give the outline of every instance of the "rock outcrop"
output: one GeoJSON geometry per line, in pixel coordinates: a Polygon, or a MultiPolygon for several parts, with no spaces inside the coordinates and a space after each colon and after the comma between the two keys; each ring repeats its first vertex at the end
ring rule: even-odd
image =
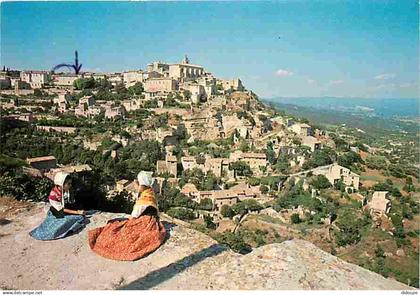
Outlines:
{"type": "Polygon", "coordinates": [[[27,210],[23,210],[0,223],[0,260],[2,264],[0,271],[0,289],[62,289],[66,290],[85,289],[402,289],[411,289],[405,285],[341,260],[321,250],[312,244],[302,240],[292,240],[281,243],[263,246],[246,255],[240,255],[217,243],[205,234],[168,222],[164,222],[168,232],[167,240],[158,250],[146,257],[134,262],[123,262],[104,259],[91,251],[87,242],[87,230],[105,224],[108,219],[123,217],[125,214],[99,213],[92,216],[88,225],[83,231],[61,240],[43,242],[32,239],[27,233],[42,221],[48,207],[42,204],[38,204],[27,210]]]}

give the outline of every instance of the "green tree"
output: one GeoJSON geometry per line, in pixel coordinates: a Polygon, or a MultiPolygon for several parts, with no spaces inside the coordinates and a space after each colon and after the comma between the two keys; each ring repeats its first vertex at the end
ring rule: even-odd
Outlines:
{"type": "Polygon", "coordinates": [[[366,217],[364,219],[357,217],[357,215],[351,211],[345,211],[337,218],[336,224],[340,230],[335,231],[335,235],[336,241],[338,246],[344,246],[358,243],[361,239],[361,229],[370,222],[368,220],[366,217]]]}
{"type": "Polygon", "coordinates": [[[379,170],[383,170],[387,168],[387,161],[386,157],[382,156],[374,155],[368,155],[366,159],[366,164],[368,168],[379,170]]]}
{"type": "Polygon", "coordinates": [[[143,93],[144,89],[143,84],[140,82],[135,83],[132,87],[131,85],[128,89],[128,92],[133,95],[141,95],[143,93]]]}
{"type": "Polygon", "coordinates": [[[220,244],[224,244],[226,245],[234,251],[239,253],[242,254],[246,254],[252,251],[252,247],[243,240],[242,236],[229,232],[224,232],[224,233],[216,235],[215,238],[220,244]]]}
{"type": "Polygon", "coordinates": [[[269,188],[265,185],[261,185],[260,188],[260,192],[263,194],[267,194],[269,192],[269,188]]]}
{"type": "Polygon", "coordinates": [[[348,152],[339,156],[338,159],[338,164],[345,167],[350,168],[351,168],[352,165],[356,163],[363,163],[363,161],[358,153],[351,151],[348,152]]]}
{"type": "Polygon", "coordinates": [[[252,171],[251,168],[246,162],[242,161],[237,161],[233,163],[231,163],[231,169],[235,171],[236,175],[248,177],[252,175],[252,171]]]}
{"type": "Polygon", "coordinates": [[[213,217],[206,215],[204,216],[204,220],[206,228],[212,229],[213,230],[217,228],[217,225],[214,223],[213,218],[213,217]]]}
{"type": "Polygon", "coordinates": [[[213,203],[211,199],[207,198],[204,198],[200,200],[199,207],[202,210],[212,210],[213,208],[213,203]]]}
{"type": "Polygon", "coordinates": [[[191,220],[195,219],[195,215],[193,211],[189,209],[183,208],[170,208],[166,213],[170,216],[178,219],[185,220],[191,220]]]}
{"type": "Polygon", "coordinates": [[[226,205],[222,205],[221,210],[221,215],[224,217],[229,218],[231,219],[235,214],[235,212],[233,211],[231,207],[225,204],[226,205]]]}
{"type": "Polygon", "coordinates": [[[263,209],[262,205],[259,204],[256,200],[252,199],[249,199],[239,202],[232,206],[232,210],[237,214],[243,215],[251,211],[258,211],[263,209]]]}
{"type": "Polygon", "coordinates": [[[299,214],[295,213],[294,212],[291,216],[291,221],[293,224],[297,224],[301,222],[301,220],[299,216],[299,214]]]}
{"type": "Polygon", "coordinates": [[[331,187],[331,184],[327,178],[323,175],[318,175],[314,177],[313,177],[310,183],[314,188],[319,190],[324,189],[331,187]]]}

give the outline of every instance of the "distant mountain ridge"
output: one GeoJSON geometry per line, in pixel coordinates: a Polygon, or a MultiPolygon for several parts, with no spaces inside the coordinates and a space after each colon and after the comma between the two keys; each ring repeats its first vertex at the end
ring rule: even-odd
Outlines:
{"type": "Polygon", "coordinates": [[[287,104],[291,104],[304,107],[310,107],[318,109],[340,111],[350,113],[363,113],[369,115],[385,118],[408,117],[419,117],[419,99],[415,98],[371,98],[339,97],[279,97],[277,98],[262,99],[268,102],[287,104]]]}

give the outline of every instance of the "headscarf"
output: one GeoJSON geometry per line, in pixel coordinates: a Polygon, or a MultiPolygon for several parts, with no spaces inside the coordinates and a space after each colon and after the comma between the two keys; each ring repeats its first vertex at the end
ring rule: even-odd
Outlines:
{"type": "Polygon", "coordinates": [[[146,209],[146,208],[150,206],[154,208],[158,211],[157,201],[154,195],[153,191],[151,187],[154,181],[152,177],[152,172],[146,171],[141,171],[138,175],[137,180],[138,178],[139,185],[143,185],[147,187],[138,197],[135,203],[132,214],[133,217],[139,217],[146,209]]]}
{"type": "Polygon", "coordinates": [[[54,177],[54,184],[59,186],[63,187],[64,183],[66,179],[69,175],[68,173],[63,172],[59,171],[61,172],[57,172],[54,177]]]}
{"type": "Polygon", "coordinates": [[[70,204],[75,202],[74,196],[71,195],[69,191],[64,192],[64,190],[63,186],[67,178],[70,174],[68,173],[62,172],[60,171],[56,173],[54,177],[54,184],[61,187],[61,192],[62,196],[61,201],[63,208],[65,203],[70,203],[70,204]]]}
{"type": "Polygon", "coordinates": [[[138,174],[137,178],[139,183],[139,185],[143,185],[147,187],[151,187],[152,186],[154,181],[152,177],[152,173],[154,172],[146,171],[142,171],[138,174]]]}

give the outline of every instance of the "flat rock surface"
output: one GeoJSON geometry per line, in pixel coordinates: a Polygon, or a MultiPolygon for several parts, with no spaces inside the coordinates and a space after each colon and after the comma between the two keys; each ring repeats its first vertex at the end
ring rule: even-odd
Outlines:
{"type": "Polygon", "coordinates": [[[292,240],[281,243],[263,246],[246,255],[236,254],[204,234],[188,228],[164,222],[168,233],[166,242],[157,250],[146,257],[134,262],[127,262],[108,260],[93,253],[88,246],[87,233],[89,229],[105,225],[107,220],[125,216],[124,214],[106,213],[99,213],[90,217],[90,223],[80,232],[60,240],[50,241],[38,241],[31,238],[28,233],[44,220],[48,206],[40,203],[25,210],[20,210],[12,216],[7,216],[7,222],[0,223],[0,259],[2,266],[0,270],[0,289],[11,289],[45,290],[54,289],[73,290],[96,289],[321,289],[409,289],[409,287],[394,280],[384,278],[379,275],[352,264],[347,263],[321,250],[312,244],[302,240],[292,240]]]}

